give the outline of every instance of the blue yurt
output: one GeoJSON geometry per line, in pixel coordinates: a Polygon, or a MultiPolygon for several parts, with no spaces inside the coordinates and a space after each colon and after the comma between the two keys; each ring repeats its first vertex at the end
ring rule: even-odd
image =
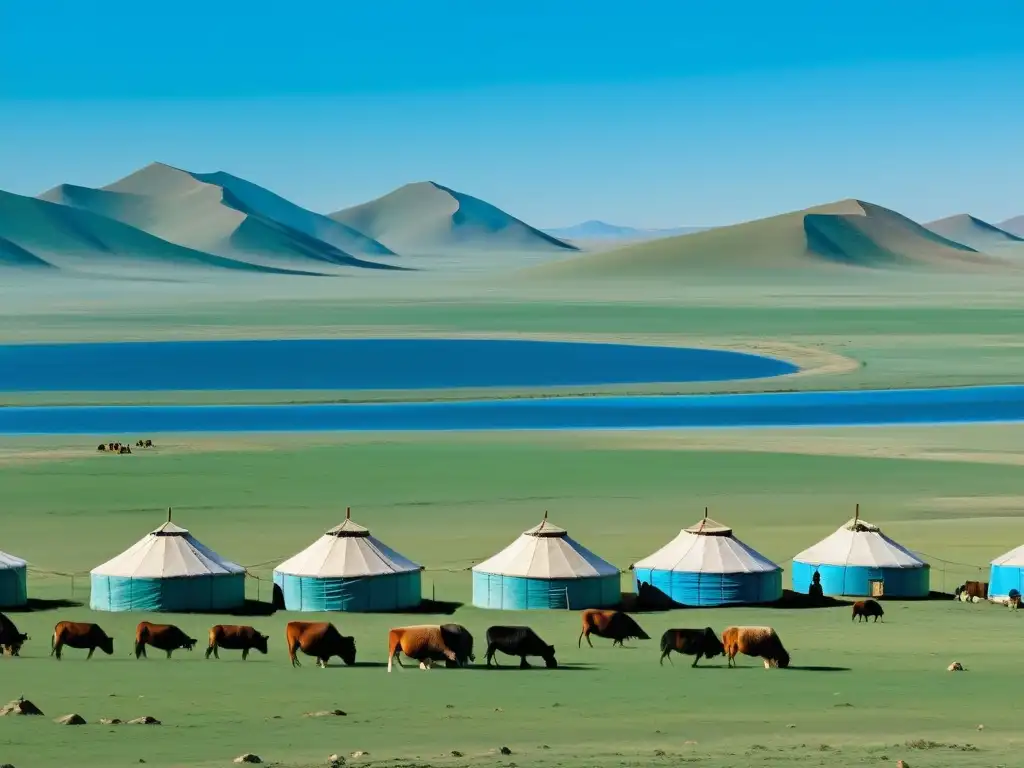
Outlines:
{"type": "Polygon", "coordinates": [[[227,611],[241,607],[245,599],[245,569],[204,546],[185,529],[171,522],[169,512],[167,521],[127,550],[91,571],[91,589],[90,606],[93,610],[112,611],[227,611]]]}
{"type": "Polygon", "coordinates": [[[1008,602],[1010,590],[1016,590],[1019,594],[1024,595],[1024,546],[1020,546],[991,561],[988,596],[989,600],[997,602],[1008,602]]]}
{"type": "Polygon", "coordinates": [[[27,561],[0,551],[0,608],[13,608],[22,606],[27,603],[27,561]]]}
{"type": "Polygon", "coordinates": [[[660,549],[635,563],[633,568],[638,594],[645,588],[653,588],[677,604],[689,606],[717,606],[768,603],[779,600],[782,595],[782,569],[777,565],[736,538],[731,528],[708,518],[706,513],[705,518],[693,526],[681,530],[677,536],[660,549]]]}
{"type": "Polygon", "coordinates": [[[926,597],[930,590],[930,567],[926,562],[884,534],[879,527],[860,519],[858,507],[856,515],[832,534],[794,557],[792,575],[793,591],[807,594],[816,571],[819,575],[823,595],[861,597],[926,597]]]}
{"type": "Polygon", "coordinates": [[[294,611],[350,611],[355,612],[396,611],[418,607],[422,600],[421,573],[424,567],[402,556],[371,535],[369,530],[351,520],[349,511],[344,522],[327,531],[309,546],[277,567],[273,574],[274,584],[286,609],[294,611]]]}
{"type": "Polygon", "coordinates": [[[566,530],[550,523],[545,512],[544,520],[538,525],[524,532],[505,549],[473,568],[473,605],[482,608],[513,610],[544,609],[566,609],[579,610],[617,605],[621,600],[620,571],[584,547],[569,536],[566,530]]]}

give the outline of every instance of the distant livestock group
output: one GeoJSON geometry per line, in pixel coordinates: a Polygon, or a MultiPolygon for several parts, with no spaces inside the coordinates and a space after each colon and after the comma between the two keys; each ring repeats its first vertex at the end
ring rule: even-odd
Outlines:
{"type": "MultiPolygon", "coordinates": [[[[791,658],[774,629],[766,626],[730,626],[724,630],[720,639],[713,629],[669,629],[662,635],[660,664],[674,652],[694,656],[693,667],[700,659],[726,655],[728,667],[735,666],[735,657],[740,654],[763,659],[765,668],[788,668],[791,658]]],[[[417,661],[421,670],[429,670],[435,662],[444,662],[446,667],[459,668],[476,661],[473,636],[464,626],[457,624],[399,626],[388,631],[387,668],[391,673],[393,661],[402,667],[401,656],[417,661]]],[[[299,653],[316,659],[317,666],[324,667],[336,656],[347,666],[355,666],[357,649],[354,637],[342,635],[333,623],[292,621],[285,626],[285,638],[289,659],[293,667],[300,667],[299,653]]],[[[497,653],[520,658],[519,668],[531,668],[526,657],[540,657],[548,669],[558,668],[554,646],[547,643],[529,626],[491,626],[486,633],[486,667],[498,666],[497,653]]],[[[90,660],[97,649],[108,655],[114,654],[114,640],[96,623],[61,621],[55,625],[51,639],[51,656],[60,661],[65,648],[85,650],[90,660]]],[[[610,640],[621,647],[626,639],[651,639],[630,615],[614,610],[586,610],[581,615],[582,630],[579,645],[592,635],[610,640]]],[[[137,625],[132,651],[137,659],[147,658],[147,647],[165,652],[169,660],[175,650],[193,651],[199,641],[177,626],[143,621],[137,625]]],[[[250,626],[219,624],[209,628],[206,658],[220,658],[219,649],[240,650],[244,661],[252,650],[267,655],[269,637],[250,626]]],[[[17,656],[29,636],[21,632],[8,617],[0,613],[0,642],[6,655],[17,656]]]]}
{"type": "MultiPolygon", "coordinates": [[[[132,454],[130,443],[122,443],[118,441],[113,441],[108,443],[102,443],[97,446],[97,452],[119,455],[132,454]]],[[[152,439],[136,440],[135,447],[148,449],[154,447],[152,439]]]]}

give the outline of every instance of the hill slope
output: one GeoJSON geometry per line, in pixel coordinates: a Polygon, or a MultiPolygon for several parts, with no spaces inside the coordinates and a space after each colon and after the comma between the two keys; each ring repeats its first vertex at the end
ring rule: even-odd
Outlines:
{"type": "Polygon", "coordinates": [[[946,238],[970,247],[980,251],[984,251],[1009,244],[1024,242],[1024,238],[1020,237],[968,214],[960,214],[931,222],[925,225],[930,230],[946,238]]]}
{"type": "Polygon", "coordinates": [[[403,253],[435,254],[453,250],[556,251],[575,251],[575,247],[532,227],[489,203],[431,182],[420,182],[406,185],[380,198],[331,214],[330,218],[342,223],[403,253]]]}
{"type": "Polygon", "coordinates": [[[90,212],[43,200],[0,191],[0,266],[54,267],[75,272],[101,274],[119,277],[138,277],[177,276],[183,271],[221,271],[226,269],[254,273],[313,274],[258,266],[178,246],[118,221],[90,212]]]}
{"type": "Polygon", "coordinates": [[[856,200],[846,201],[697,233],[637,244],[533,268],[525,272],[538,277],[614,277],[658,278],[697,270],[710,271],[775,270],[838,267],[894,267],[924,265],[969,268],[1005,266],[1003,262],[941,237],[894,211],[856,200]]]}
{"type": "Polygon", "coordinates": [[[1024,238],[1024,215],[1011,218],[998,224],[1001,229],[1014,235],[1024,238]]]}
{"type": "Polygon", "coordinates": [[[224,173],[196,174],[156,163],[100,189],[63,184],[41,195],[42,199],[100,214],[186,247],[262,266],[332,272],[341,267],[396,268],[352,255],[395,256],[386,246],[320,214],[315,214],[249,182],[224,173]]]}

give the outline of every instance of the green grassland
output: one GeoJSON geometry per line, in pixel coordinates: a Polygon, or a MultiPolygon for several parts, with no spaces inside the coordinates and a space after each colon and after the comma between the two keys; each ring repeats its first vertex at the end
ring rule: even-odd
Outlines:
{"type": "Polygon", "coordinates": [[[505,613],[460,606],[449,616],[337,615],[329,617],[358,641],[359,657],[355,668],[290,668],[282,641],[287,612],[241,618],[193,615],[172,618],[201,641],[199,651],[137,661],[128,655],[135,622],[155,616],[99,614],[57,601],[87,601],[87,570],[125,548],[162,521],[166,506],[205,543],[267,579],[273,566],[341,519],[346,505],[385,542],[425,565],[424,592],[442,602],[470,602],[470,568],[538,520],[545,510],[581,542],[624,569],[701,516],[705,505],[748,543],[788,568],[788,558],[850,518],[854,502],[890,535],[933,558],[933,588],[946,590],[983,572],[988,560],[1024,540],[1024,436],[1016,426],[901,429],[565,434],[560,435],[162,436],[153,452],[103,457],[71,438],[0,439],[0,504],[3,508],[4,548],[31,560],[30,589],[37,610],[10,615],[32,638],[19,659],[0,658],[0,701],[25,696],[43,708],[47,718],[0,718],[0,759],[21,766],[73,762],[80,766],[217,766],[246,751],[285,766],[323,765],[330,753],[370,752],[355,762],[383,765],[845,765],[907,763],[932,766],[1012,765],[1021,743],[1015,710],[1024,671],[1015,661],[1024,616],[993,606],[937,601],[887,603],[884,624],[851,626],[849,608],[683,610],[637,616],[653,640],[614,650],[606,640],[578,650],[576,612],[505,613]],[[557,648],[562,670],[386,670],[386,629],[397,624],[449,620],[465,624],[476,636],[478,662],[487,625],[527,622],[557,648]],[[792,651],[794,669],[765,671],[754,658],[729,671],[718,660],[693,670],[685,658],[659,668],[656,638],[669,626],[722,627],[735,623],[772,624],[792,651]],[[249,622],[272,635],[268,657],[203,659],[206,627],[218,621],[249,622]],[[98,620],[116,639],[114,658],[68,651],[62,663],[48,658],[50,629],[64,618],[98,620]],[[99,717],[157,716],[162,726],[100,726],[99,717]],[[90,724],[76,728],[57,726],[50,719],[71,712],[81,713],[90,724]],[[348,717],[308,719],[303,713],[337,707],[348,717]],[[966,673],[945,672],[953,659],[965,664],[966,673]]]}

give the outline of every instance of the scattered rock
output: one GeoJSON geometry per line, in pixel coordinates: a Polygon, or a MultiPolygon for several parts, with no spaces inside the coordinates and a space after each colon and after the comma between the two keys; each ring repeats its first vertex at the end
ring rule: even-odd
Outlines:
{"type": "Polygon", "coordinates": [[[947,667],[947,671],[964,671],[964,668],[960,662],[955,661],[947,667]]]}
{"type": "Polygon", "coordinates": [[[796,724],[787,724],[786,728],[792,729],[796,728],[796,724]]]}
{"type": "Polygon", "coordinates": [[[447,709],[454,709],[454,705],[452,704],[447,704],[445,705],[447,709]]]}
{"type": "Polygon", "coordinates": [[[543,744],[539,746],[542,749],[546,749],[544,750],[550,749],[550,746],[545,744],[543,744]]]}
{"type": "Polygon", "coordinates": [[[902,760],[898,760],[896,764],[896,768],[910,768],[908,763],[902,760]]]}
{"type": "Polygon", "coordinates": [[[56,723],[62,725],[81,725],[86,724],[85,718],[75,713],[72,713],[53,720],[56,723]]]}
{"type": "Polygon", "coordinates": [[[453,757],[460,758],[458,757],[462,757],[465,755],[463,753],[457,750],[452,750],[450,754],[453,757]]]}
{"type": "Polygon", "coordinates": [[[123,723],[122,719],[116,718],[101,718],[99,721],[100,724],[105,725],[118,725],[123,723]]]}
{"type": "Polygon", "coordinates": [[[161,724],[161,721],[153,717],[149,716],[143,716],[128,721],[127,724],[159,725],[161,724]]]}
{"type": "Polygon", "coordinates": [[[499,751],[502,755],[510,755],[512,754],[512,750],[506,746],[502,746],[499,751]]]}
{"type": "Polygon", "coordinates": [[[666,755],[665,751],[660,749],[656,749],[654,752],[654,756],[659,757],[663,757],[666,755]]]}
{"type": "Polygon", "coordinates": [[[347,716],[347,713],[339,709],[334,709],[332,710],[325,710],[310,712],[304,714],[305,717],[318,717],[347,716]]]}
{"type": "Polygon", "coordinates": [[[15,715],[36,715],[40,716],[44,713],[30,701],[21,697],[18,699],[10,702],[6,705],[0,708],[0,716],[15,715]]]}
{"type": "Polygon", "coordinates": [[[0,768],[15,768],[14,764],[5,763],[4,764],[0,764],[0,768]]]}
{"type": "Polygon", "coordinates": [[[344,757],[338,754],[333,754],[329,756],[327,761],[329,766],[332,768],[338,768],[344,765],[346,761],[344,757]]]}
{"type": "Polygon", "coordinates": [[[363,757],[369,756],[370,752],[359,750],[351,753],[351,758],[356,759],[363,757]]]}
{"type": "Polygon", "coordinates": [[[984,730],[985,726],[983,724],[979,724],[977,727],[977,731],[978,729],[979,731],[984,730]]]}
{"type": "Polygon", "coordinates": [[[697,745],[698,743],[697,741],[693,740],[688,740],[684,742],[684,745],[697,745]]]}
{"type": "Polygon", "coordinates": [[[493,710],[498,713],[502,713],[504,711],[502,708],[498,707],[493,710]]]}
{"type": "Polygon", "coordinates": [[[263,762],[259,756],[251,753],[245,753],[235,758],[233,762],[237,764],[258,764],[263,762]]]}

